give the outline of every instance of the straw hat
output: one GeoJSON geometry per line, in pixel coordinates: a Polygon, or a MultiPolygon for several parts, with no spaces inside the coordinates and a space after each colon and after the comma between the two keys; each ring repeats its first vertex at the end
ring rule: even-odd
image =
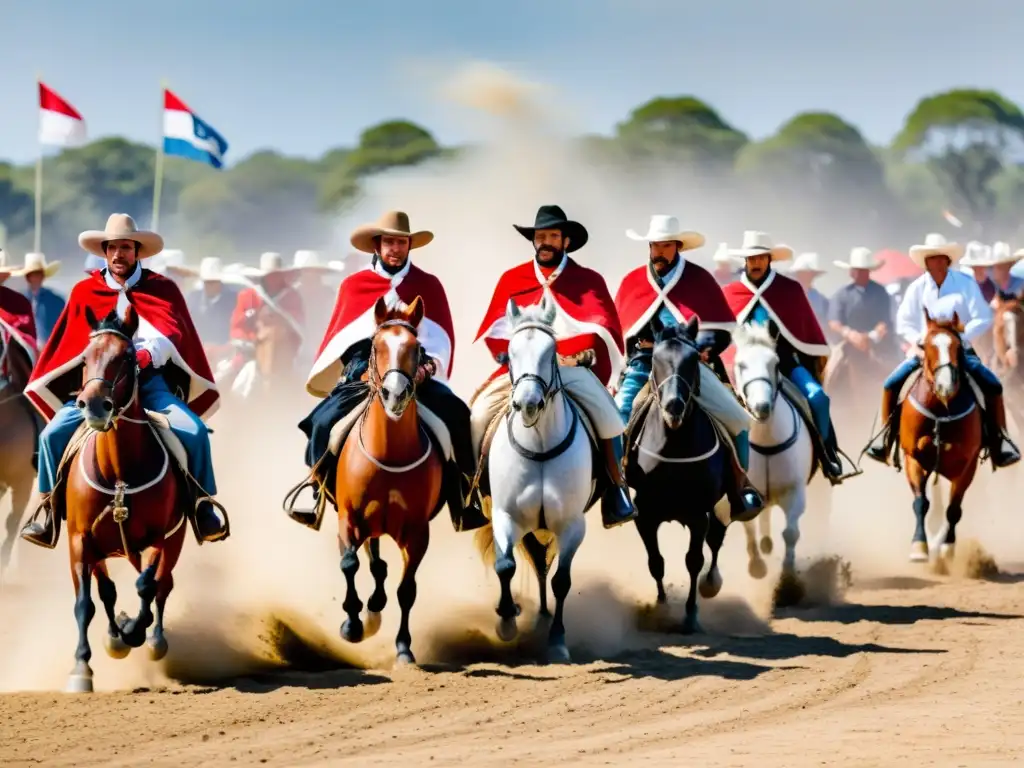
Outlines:
{"type": "Polygon", "coordinates": [[[151,257],[163,250],[163,238],[155,232],[139,230],[133,218],[127,214],[117,213],[110,215],[103,231],[92,230],[83,232],[79,236],[79,245],[88,252],[104,258],[106,256],[103,246],[103,242],[122,239],[132,240],[139,243],[138,254],[140,259],[151,257]]]}
{"type": "Polygon", "coordinates": [[[876,258],[871,249],[864,247],[855,247],[850,251],[849,261],[834,260],[834,265],[844,270],[859,269],[873,271],[883,266],[885,262],[876,258]]]}
{"type": "Polygon", "coordinates": [[[0,275],[7,277],[14,273],[16,268],[7,265],[7,261],[6,252],[2,249],[0,249],[0,275]]]}
{"type": "Polygon", "coordinates": [[[651,215],[647,234],[642,235],[631,229],[626,230],[626,236],[634,241],[653,242],[678,242],[680,246],[679,251],[687,251],[699,248],[705,244],[705,236],[695,231],[683,230],[675,216],[663,215],[651,215]]]}
{"type": "Polygon", "coordinates": [[[909,256],[919,268],[925,269],[925,262],[928,257],[939,255],[944,255],[948,257],[951,263],[957,263],[963,255],[964,249],[962,245],[948,241],[941,233],[928,233],[923,244],[912,246],[909,250],[909,256]]]}
{"type": "Polygon", "coordinates": [[[374,237],[383,236],[402,236],[410,238],[410,249],[420,248],[430,243],[434,237],[433,233],[425,230],[412,232],[408,216],[405,212],[397,211],[388,211],[380,217],[376,223],[360,225],[351,233],[350,240],[353,247],[364,253],[375,253],[374,237]]]}
{"type": "Polygon", "coordinates": [[[732,251],[732,255],[746,259],[754,256],[767,255],[771,256],[772,261],[786,261],[793,258],[793,250],[787,245],[774,245],[770,237],[767,233],[759,231],[745,231],[741,248],[732,251]]]}
{"type": "Polygon", "coordinates": [[[1015,253],[1011,251],[1009,243],[1000,241],[995,243],[992,247],[991,252],[992,256],[991,265],[1002,264],[1013,264],[1024,258],[1024,249],[1019,250],[1015,253]]]}
{"type": "Polygon", "coordinates": [[[717,249],[712,258],[716,264],[728,264],[734,267],[738,266],[739,261],[736,255],[729,249],[728,244],[723,242],[719,244],[717,249]]]}
{"type": "Polygon", "coordinates": [[[993,251],[992,247],[977,241],[969,241],[965,248],[964,255],[959,262],[959,266],[964,267],[989,267],[993,265],[993,251]]]}
{"type": "Polygon", "coordinates": [[[278,252],[263,252],[260,258],[258,267],[242,266],[240,273],[245,276],[250,277],[261,278],[273,273],[294,273],[298,272],[298,268],[291,266],[286,266],[282,255],[278,252]]]}
{"type": "Polygon", "coordinates": [[[42,272],[45,278],[49,278],[56,274],[60,269],[61,261],[56,261],[51,263],[47,261],[44,254],[35,252],[26,254],[24,266],[15,272],[16,274],[24,276],[36,272],[42,272]]]}
{"type": "Polygon", "coordinates": [[[827,270],[820,268],[820,257],[818,253],[812,252],[806,252],[800,254],[794,259],[787,272],[791,274],[800,273],[811,273],[817,275],[825,274],[827,270]]]}

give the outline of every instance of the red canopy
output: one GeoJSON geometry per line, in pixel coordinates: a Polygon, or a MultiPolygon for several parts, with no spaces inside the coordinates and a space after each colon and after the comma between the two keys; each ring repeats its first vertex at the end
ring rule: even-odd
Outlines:
{"type": "Polygon", "coordinates": [[[914,279],[924,273],[905,253],[894,250],[882,250],[875,254],[876,260],[884,261],[884,265],[872,273],[872,280],[882,284],[887,284],[902,280],[914,279]]]}

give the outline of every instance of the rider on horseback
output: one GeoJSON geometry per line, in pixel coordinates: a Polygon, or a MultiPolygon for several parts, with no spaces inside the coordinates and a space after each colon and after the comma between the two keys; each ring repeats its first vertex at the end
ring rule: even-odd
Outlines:
{"type": "MultiPolygon", "coordinates": [[[[473,530],[488,522],[474,502],[464,505],[474,471],[468,407],[445,383],[451,372],[455,339],[452,319],[445,291],[439,280],[411,263],[410,250],[430,244],[434,235],[428,231],[411,232],[408,215],[394,210],[383,215],[377,224],[359,226],[351,235],[350,242],[359,251],[373,254],[372,264],[348,276],[340,285],[334,311],[307,381],[307,392],[323,399],[298,426],[308,437],[306,464],[315,471],[314,493],[318,495],[320,482],[327,489],[334,489],[335,461],[320,462],[329,451],[332,428],[366,399],[369,391],[365,378],[369,363],[371,340],[376,330],[373,307],[382,296],[390,309],[421,296],[426,314],[418,330],[424,354],[415,378],[418,403],[443,421],[451,436],[453,460],[446,465],[443,495],[456,530],[473,530]]],[[[311,528],[319,525],[320,513],[289,509],[290,517],[311,528]]]]}
{"type": "Polygon", "coordinates": [[[745,271],[739,280],[725,287],[725,296],[739,323],[771,323],[778,329],[779,372],[800,390],[811,412],[822,472],[835,485],[843,480],[843,465],[839,454],[836,434],[831,420],[829,399],[821,384],[821,376],[831,350],[803,289],[798,282],[773,270],[772,263],[792,259],[792,249],[783,245],[773,246],[768,235],[762,232],[748,231],[744,234],[743,247],[734,253],[745,258],[745,271]]]}
{"type": "Polygon", "coordinates": [[[649,243],[650,263],[631,271],[623,280],[614,300],[631,356],[620,378],[616,401],[623,421],[629,423],[635,398],[650,378],[654,343],[651,321],[656,316],[665,327],[685,324],[695,315],[700,319],[697,345],[708,364],[701,365],[698,402],[733,438],[738,465],[733,472],[734,489],[730,495],[734,519],[750,519],[763,508],[763,500],[746,478],[749,458],[749,416],[721,377],[716,376],[711,366],[721,366],[720,355],[729,345],[735,318],[713,276],[702,267],[685,259],[682,253],[704,245],[704,235],[682,230],[676,217],[656,215],[651,217],[648,234],[640,235],[630,229],[626,235],[632,239],[649,243]]]}
{"type": "Polygon", "coordinates": [[[23,295],[2,284],[14,273],[22,273],[18,268],[7,266],[4,252],[0,248],[0,383],[7,382],[18,370],[31,368],[35,362],[38,351],[35,321],[31,302],[23,295]],[[11,354],[20,354],[27,358],[26,365],[18,366],[10,361],[11,354]]]}
{"type": "Polygon", "coordinates": [[[880,412],[884,421],[884,431],[866,448],[866,455],[882,463],[887,463],[899,429],[895,419],[901,390],[910,375],[921,367],[922,350],[920,346],[926,331],[925,309],[939,317],[941,306],[953,306],[957,317],[964,326],[962,337],[964,356],[962,364],[984,394],[985,430],[993,466],[1000,469],[1020,461],[1020,454],[1006,433],[1006,420],[1000,380],[981,362],[971,343],[989,329],[993,321],[991,308],[985,301],[976,281],[969,275],[950,268],[964,253],[961,245],[947,242],[942,235],[933,233],[926,236],[925,244],[913,246],[909,252],[910,256],[926,273],[915,280],[906,291],[897,313],[897,333],[908,344],[908,356],[885,381],[880,412]]]}
{"type": "Polygon", "coordinates": [[[81,365],[91,332],[86,310],[101,318],[132,303],[141,321],[135,342],[141,404],[148,411],[162,413],[187,452],[189,481],[195,498],[193,518],[200,541],[216,541],[228,537],[228,521],[223,509],[211,499],[216,492],[208,430],[201,419],[214,413],[219,398],[210,369],[181,292],[172,281],[142,267],[141,261],[162,250],[163,239],[156,233],[137,230],[134,220],[126,214],[112,214],[104,231],[86,231],[78,239],[84,250],[106,258],[107,266],[76,284],[24,392],[48,422],[40,437],[38,487],[43,521],[32,520],[22,529],[22,538],[49,549],[57,545],[60,523],[54,514],[50,499],[64,452],[85,417],[72,396],[81,387],[81,365]]]}
{"type": "Polygon", "coordinates": [[[479,453],[484,449],[483,442],[490,425],[508,402],[511,384],[505,359],[509,336],[506,309],[511,298],[520,306],[539,303],[546,293],[556,306],[555,332],[563,386],[590,419],[600,442],[611,486],[602,499],[602,520],[605,527],[618,526],[637,517],[622,470],[624,423],[606,386],[624,362],[622,334],[614,303],[601,274],[582,266],[567,255],[585,246],[589,235],[583,225],[567,219],[561,207],[552,205],[539,208],[533,227],[513,225],[518,232],[533,243],[535,259],[506,271],[499,280],[476,338],[482,338],[500,365],[472,402],[473,442],[479,453]]]}

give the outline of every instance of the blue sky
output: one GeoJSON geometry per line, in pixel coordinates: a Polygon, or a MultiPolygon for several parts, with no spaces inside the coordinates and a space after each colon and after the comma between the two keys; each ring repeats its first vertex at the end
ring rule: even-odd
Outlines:
{"type": "Polygon", "coordinates": [[[26,163],[36,155],[36,73],[84,113],[91,138],[114,134],[154,143],[160,128],[159,80],[167,78],[173,90],[230,142],[229,163],[261,147],[309,157],[354,141],[362,127],[399,115],[423,123],[445,144],[474,138],[469,121],[433,94],[431,76],[469,60],[488,60],[556,88],[574,122],[587,131],[607,133],[635,106],[655,95],[694,94],[712,103],[727,120],[756,138],[768,135],[793,114],[810,109],[833,110],[857,125],[872,142],[888,142],[920,95],[958,86],[989,86],[1024,104],[1024,47],[1018,41],[1024,25],[1024,3],[1007,0],[577,0],[391,0],[379,3],[347,0],[175,0],[169,4],[142,0],[1,0],[4,32],[0,58],[0,158],[26,163]]]}

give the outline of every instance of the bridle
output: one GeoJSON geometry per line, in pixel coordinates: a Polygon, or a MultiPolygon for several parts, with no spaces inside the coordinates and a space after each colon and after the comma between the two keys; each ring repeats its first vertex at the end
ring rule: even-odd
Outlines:
{"type": "Polygon", "coordinates": [[[98,381],[107,386],[113,399],[118,385],[128,376],[132,376],[132,391],[131,395],[125,404],[119,408],[115,406],[110,421],[114,424],[119,418],[123,418],[127,421],[136,421],[123,416],[124,412],[129,409],[138,396],[138,377],[139,371],[136,351],[132,339],[122,332],[114,329],[101,329],[91,333],[89,338],[93,339],[106,334],[113,335],[127,343],[128,347],[112,380],[99,376],[94,376],[83,381],[82,388],[94,381],[98,381]]]}
{"type": "Polygon", "coordinates": [[[958,391],[960,383],[960,369],[959,364],[961,356],[965,353],[962,342],[958,333],[950,328],[943,328],[938,332],[950,334],[955,337],[960,343],[960,348],[956,355],[950,355],[950,361],[946,363],[941,363],[930,369],[925,363],[922,367],[929,373],[928,378],[934,389],[934,384],[937,374],[944,369],[948,369],[951,375],[954,392],[958,391]]]}
{"type": "MultiPolygon", "coordinates": [[[[512,369],[511,359],[508,363],[508,371],[511,382],[510,401],[514,394],[517,386],[524,381],[535,381],[541,389],[545,408],[551,401],[563,388],[563,384],[558,363],[557,350],[552,356],[550,380],[545,380],[543,376],[530,372],[524,373],[516,377],[512,369]]],[[[522,330],[536,329],[549,336],[553,342],[557,342],[554,331],[547,325],[536,322],[525,322],[516,326],[512,333],[513,337],[522,330]]]]}
{"type": "Polygon", "coordinates": [[[745,403],[747,400],[747,387],[752,384],[758,382],[766,383],[769,387],[772,393],[772,397],[771,401],[773,405],[777,399],[779,391],[780,375],[778,366],[775,367],[773,376],[758,376],[745,381],[740,389],[745,403]]]}
{"type": "MultiPolygon", "coordinates": [[[[664,380],[659,382],[656,377],[653,362],[654,355],[652,353],[652,363],[650,380],[652,397],[659,410],[662,409],[662,388],[672,381],[678,379],[681,387],[685,393],[684,406],[682,417],[685,421],[691,411],[694,398],[699,395],[699,366],[697,371],[698,375],[695,382],[691,384],[681,374],[674,372],[664,380]]],[[[674,343],[696,350],[694,346],[679,338],[662,339],[659,343],[669,344],[674,343]]]]}
{"type": "MultiPolygon", "coordinates": [[[[400,368],[389,368],[382,374],[378,373],[376,363],[376,344],[371,344],[369,360],[369,381],[378,396],[382,397],[383,380],[391,373],[398,374],[406,380],[415,396],[416,389],[415,372],[411,374],[400,368]]],[[[408,331],[413,337],[418,339],[418,332],[415,326],[405,320],[393,319],[380,324],[375,332],[374,337],[382,330],[390,328],[401,328],[408,331]]],[[[418,351],[422,352],[422,346],[417,342],[418,351]]]]}

